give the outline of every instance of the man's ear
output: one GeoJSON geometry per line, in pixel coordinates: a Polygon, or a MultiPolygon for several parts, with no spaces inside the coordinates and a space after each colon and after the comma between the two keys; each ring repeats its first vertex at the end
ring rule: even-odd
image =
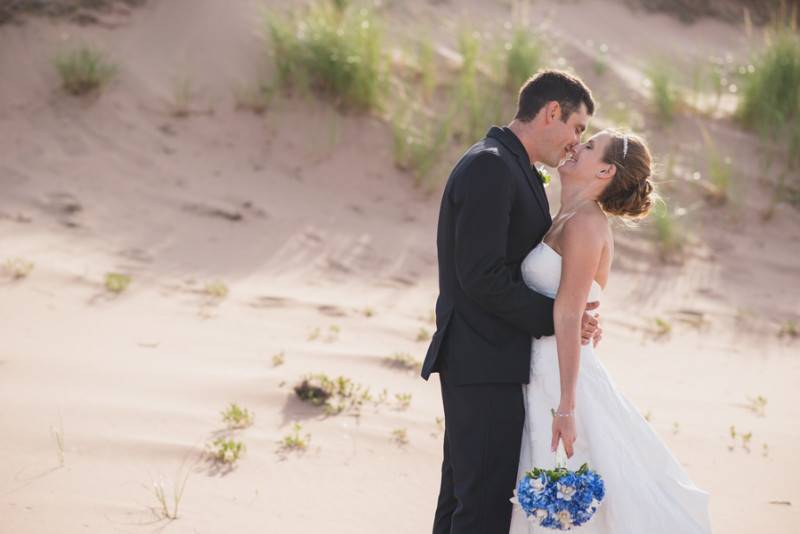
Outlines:
{"type": "Polygon", "coordinates": [[[548,124],[552,122],[557,120],[561,120],[561,107],[558,101],[551,101],[546,104],[545,111],[545,123],[548,124]]]}

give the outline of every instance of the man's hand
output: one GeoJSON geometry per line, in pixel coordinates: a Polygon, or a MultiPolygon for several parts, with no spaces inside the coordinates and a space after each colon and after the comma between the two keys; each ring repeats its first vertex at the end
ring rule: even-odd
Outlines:
{"type": "Polygon", "coordinates": [[[602,330],[599,325],[599,313],[589,313],[598,308],[600,303],[595,301],[587,304],[582,318],[581,337],[581,341],[583,345],[587,345],[591,341],[593,341],[595,348],[602,337],[602,330]]]}

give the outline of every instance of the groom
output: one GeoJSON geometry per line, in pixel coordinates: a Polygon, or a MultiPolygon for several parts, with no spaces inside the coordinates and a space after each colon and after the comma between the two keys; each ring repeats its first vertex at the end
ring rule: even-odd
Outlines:
{"type": "MultiPolygon", "coordinates": [[[[508,127],[492,127],[485,138],[471,147],[457,163],[446,184],[440,208],[437,238],[440,293],[436,305],[437,331],[433,337],[422,368],[422,377],[427,380],[432,372],[439,372],[445,419],[444,452],[439,496],[433,527],[434,534],[508,534],[512,509],[509,500],[516,483],[524,415],[522,384],[529,381],[532,337],[553,335],[553,300],[530,290],[521,279],[520,264],[533,247],[539,244],[552,223],[542,177],[532,164],[539,161],[555,168],[579,141],[595,108],[591,93],[582,81],[564,71],[541,71],[526,82],[520,91],[516,116],[508,127]]],[[[595,319],[585,312],[582,335],[584,343],[601,335],[595,319]]]]}

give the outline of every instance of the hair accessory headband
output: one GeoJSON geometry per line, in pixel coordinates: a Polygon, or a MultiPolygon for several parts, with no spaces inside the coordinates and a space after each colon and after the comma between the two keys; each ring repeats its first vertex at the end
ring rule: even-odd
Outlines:
{"type": "Polygon", "coordinates": [[[628,148],[628,136],[624,134],[623,139],[623,160],[624,160],[627,154],[628,148]]]}

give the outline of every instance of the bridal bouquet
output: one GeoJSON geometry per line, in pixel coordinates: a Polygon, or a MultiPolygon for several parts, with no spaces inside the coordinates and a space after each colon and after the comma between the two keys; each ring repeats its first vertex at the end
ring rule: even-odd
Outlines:
{"type": "Polygon", "coordinates": [[[576,472],[570,471],[562,465],[550,470],[535,468],[519,481],[511,501],[521,507],[530,521],[542,527],[558,530],[567,530],[585,523],[591,519],[605,495],[604,482],[598,473],[588,468],[588,464],[583,464],[576,472]]]}

